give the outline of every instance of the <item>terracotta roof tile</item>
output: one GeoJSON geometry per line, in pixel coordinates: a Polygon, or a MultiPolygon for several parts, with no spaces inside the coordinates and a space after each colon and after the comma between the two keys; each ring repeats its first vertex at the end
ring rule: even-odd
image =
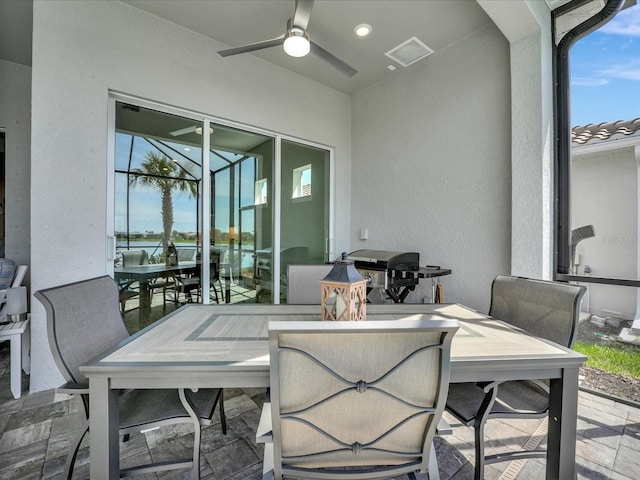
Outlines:
{"type": "Polygon", "coordinates": [[[577,126],[572,128],[571,137],[572,144],[576,146],[581,145],[598,143],[602,141],[613,140],[630,136],[636,136],[640,137],[640,117],[633,120],[610,122],[605,122],[598,124],[591,124],[584,126],[577,126]]]}

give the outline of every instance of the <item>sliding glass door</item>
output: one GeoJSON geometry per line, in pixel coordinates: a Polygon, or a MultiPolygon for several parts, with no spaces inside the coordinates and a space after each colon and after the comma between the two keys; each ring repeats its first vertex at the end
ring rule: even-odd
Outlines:
{"type": "Polygon", "coordinates": [[[121,288],[124,317],[136,318],[140,327],[156,319],[185,302],[256,302],[277,303],[286,301],[286,267],[292,263],[323,263],[328,260],[330,160],[329,150],[217,123],[197,115],[169,113],[145,106],[115,100],[114,171],[114,228],[115,246],[114,275],[121,288]]]}
{"type": "Polygon", "coordinates": [[[210,160],[211,192],[210,196],[212,232],[210,237],[212,257],[219,259],[219,273],[215,287],[220,289],[225,302],[232,303],[251,301],[271,301],[271,296],[265,293],[259,274],[258,260],[264,260],[264,252],[270,250],[273,243],[273,203],[272,199],[275,139],[265,136],[213,124],[210,142],[210,160]]]}
{"type": "Polygon", "coordinates": [[[280,212],[280,254],[281,299],[286,302],[286,279],[288,264],[321,264],[328,261],[329,225],[329,193],[330,151],[287,140],[282,140],[281,145],[281,170],[280,181],[281,189],[280,212]]]}

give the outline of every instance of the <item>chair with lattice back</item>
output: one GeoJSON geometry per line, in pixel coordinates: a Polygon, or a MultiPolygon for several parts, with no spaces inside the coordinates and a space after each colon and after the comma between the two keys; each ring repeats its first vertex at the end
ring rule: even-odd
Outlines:
{"type": "Polygon", "coordinates": [[[399,320],[395,321],[351,322],[295,321],[269,323],[271,402],[265,404],[257,441],[265,441],[265,478],[271,474],[278,480],[282,478],[381,479],[406,474],[415,479],[415,472],[437,471],[432,441],[443,411],[448,389],[451,340],[459,325],[456,320],[399,320]],[[272,429],[270,435],[264,425],[269,422],[272,429]]]}

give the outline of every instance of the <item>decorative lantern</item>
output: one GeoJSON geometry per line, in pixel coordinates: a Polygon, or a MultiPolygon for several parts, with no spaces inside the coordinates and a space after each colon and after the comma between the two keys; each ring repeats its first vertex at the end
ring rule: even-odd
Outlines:
{"type": "Polygon", "coordinates": [[[357,321],[366,319],[366,281],[357,271],[352,262],[347,260],[347,255],[344,251],[341,260],[337,260],[328,275],[320,281],[321,287],[321,297],[322,319],[334,321],[351,320],[357,321]]]}

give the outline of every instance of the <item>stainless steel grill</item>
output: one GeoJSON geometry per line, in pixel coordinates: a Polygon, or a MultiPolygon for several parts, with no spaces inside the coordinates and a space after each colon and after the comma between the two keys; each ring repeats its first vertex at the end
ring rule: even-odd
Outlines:
{"type": "Polygon", "coordinates": [[[367,291],[369,300],[373,301],[368,295],[373,291],[383,290],[395,303],[402,303],[410,292],[417,286],[420,278],[431,278],[450,274],[451,270],[435,267],[420,267],[420,255],[416,252],[401,252],[363,249],[351,252],[347,259],[353,261],[356,268],[367,281],[367,291]]]}

